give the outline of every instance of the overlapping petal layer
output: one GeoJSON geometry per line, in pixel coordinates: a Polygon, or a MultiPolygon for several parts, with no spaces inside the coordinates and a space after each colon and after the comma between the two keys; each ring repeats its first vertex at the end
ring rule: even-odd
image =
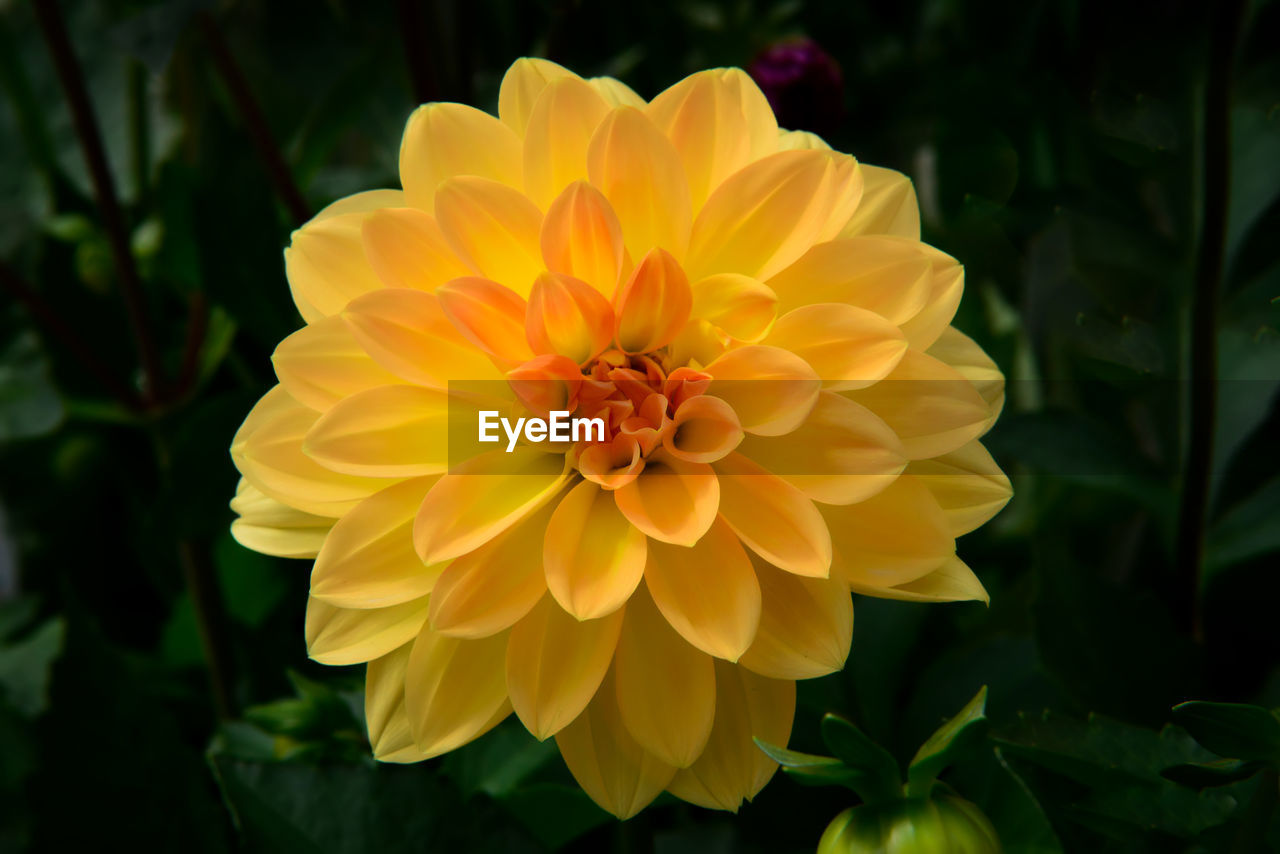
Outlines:
{"type": "Polygon", "coordinates": [[[571,772],[597,804],[627,818],[665,789],[694,804],[734,811],[758,792],[777,768],[751,740],[788,741],[797,681],[840,670],[851,648],[854,593],[913,601],[987,600],[979,578],[957,555],[956,538],[984,524],[1010,499],[1010,483],[980,442],[1004,404],[1003,375],[975,342],[950,325],[963,289],[963,268],[920,240],[914,189],[901,173],[861,164],[810,134],[780,131],[764,97],[743,71],[719,68],[693,75],[647,103],[617,80],[586,80],[549,61],[524,59],[505,75],[496,117],[460,104],[426,104],[409,118],[399,155],[403,191],[372,191],[333,204],[295,233],[285,258],[289,283],[305,326],[282,342],[272,357],[280,383],[254,407],[232,443],[241,476],[233,533],[245,546],[283,557],[315,558],[305,631],[311,657],[330,664],[367,663],[366,716],[375,757],[407,763],[448,752],[480,736],[511,713],[538,738],[554,738],[571,772]],[[476,444],[477,417],[486,412],[513,422],[562,410],[597,422],[604,432],[550,442],[518,429],[493,445],[476,444]]]}

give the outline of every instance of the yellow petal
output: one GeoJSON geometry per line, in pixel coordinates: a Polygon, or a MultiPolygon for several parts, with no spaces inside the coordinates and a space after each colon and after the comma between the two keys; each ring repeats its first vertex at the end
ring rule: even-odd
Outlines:
{"type": "Polygon", "coordinates": [[[551,82],[541,93],[530,116],[524,141],[524,186],[529,198],[540,207],[546,207],[569,183],[587,178],[587,148],[594,132],[610,108],[599,94],[585,82],[575,77],[564,77],[551,82]]]}
{"type": "Polygon", "coordinates": [[[628,86],[624,83],[612,77],[594,77],[587,81],[609,105],[614,108],[624,106],[641,109],[645,107],[646,102],[628,86]]]}
{"type": "Polygon", "coordinates": [[[282,386],[276,386],[255,405],[232,441],[231,453],[238,470],[251,484],[269,496],[299,510],[317,515],[335,517],[340,516],[360,501],[395,481],[381,478],[361,477],[331,471],[304,454],[302,449],[304,438],[319,417],[318,413],[297,403],[282,386]]]}
{"type": "Polygon", "coordinates": [[[428,602],[425,597],[385,608],[359,609],[340,608],[310,597],[307,603],[305,632],[308,654],[314,660],[327,665],[347,665],[367,662],[382,656],[411,641],[426,623],[428,602]]]}
{"type": "Polygon", "coordinates": [[[992,425],[1002,410],[1005,399],[1005,379],[998,366],[973,339],[953,327],[948,327],[928,349],[927,353],[949,365],[971,382],[990,408],[992,425]]]}
{"type": "Polygon", "coordinates": [[[429,757],[418,749],[414,741],[404,705],[404,687],[411,647],[407,644],[398,649],[368,663],[366,670],[365,715],[369,739],[375,758],[383,762],[407,763],[420,761],[429,757]]]}
{"type": "Polygon", "coordinates": [[[611,494],[590,481],[582,481],[560,501],[550,519],[542,549],[542,560],[548,588],[560,606],[580,620],[594,619],[613,612],[622,606],[632,594],[642,577],[647,552],[646,537],[621,514],[611,494]]]}
{"type": "Polygon", "coordinates": [[[412,733],[419,749],[428,756],[440,755],[468,743],[493,727],[509,713],[503,666],[507,638],[505,633],[472,641],[443,636],[424,626],[414,641],[405,678],[405,706],[412,733]]]}
{"type": "Polygon", "coordinates": [[[456,176],[476,176],[516,187],[521,185],[521,142],[516,133],[493,116],[468,106],[454,103],[431,103],[417,108],[409,117],[401,144],[399,159],[400,176],[409,205],[428,211],[433,209],[438,188],[441,183],[456,176]]]}
{"type": "Polygon", "coordinates": [[[607,199],[587,182],[571,183],[550,206],[543,222],[540,240],[543,257],[548,270],[569,275],[587,282],[607,298],[612,299],[621,275],[631,265],[624,244],[621,226],[607,199]]]}
{"type": "Polygon", "coordinates": [[[527,294],[534,279],[543,268],[539,239],[542,217],[540,210],[520,192],[495,181],[474,177],[456,177],[441,184],[435,196],[435,215],[446,240],[459,257],[485,277],[505,285],[523,296],[527,294]]]}
{"type": "Polygon", "coordinates": [[[906,175],[891,169],[862,164],[864,189],[862,198],[855,212],[842,229],[840,236],[849,237],[864,235],[893,235],[915,240],[920,238],[919,208],[913,184],[906,175]]]}
{"type": "Polygon", "coordinates": [[[442,634],[467,638],[477,638],[497,634],[513,625],[531,611],[547,591],[542,560],[542,548],[552,505],[547,504],[481,546],[454,559],[443,572],[432,593],[429,618],[433,629],[442,634]]]}
{"type": "Polygon", "coordinates": [[[907,464],[905,453],[897,436],[887,424],[867,408],[832,392],[823,392],[808,417],[797,429],[782,437],[748,436],[739,447],[739,452],[796,487],[813,500],[833,504],[851,504],[867,499],[890,485],[907,464]]]}
{"type": "Polygon", "coordinates": [[[1012,488],[1009,480],[979,441],[973,441],[955,451],[932,459],[913,462],[906,470],[907,474],[917,480],[929,490],[946,515],[952,535],[957,537],[976,529],[996,515],[1008,502],[1012,495],[1012,488]]]}
{"type": "Polygon", "coordinates": [[[922,602],[982,601],[989,604],[989,595],[972,570],[956,556],[952,555],[938,568],[915,580],[889,588],[870,586],[850,585],[852,591],[881,598],[922,602]]]}
{"type": "Polygon", "coordinates": [[[774,436],[789,433],[801,424],[813,408],[821,390],[821,381],[813,369],[799,356],[777,347],[753,345],[728,351],[705,368],[715,378],[708,392],[726,401],[735,411],[744,430],[761,435],[774,436]]]}
{"type": "Polygon", "coordinates": [[[622,227],[626,248],[634,259],[642,257],[655,247],[663,248],[678,258],[682,257],[688,244],[691,218],[688,186],[678,154],[666,137],[638,110],[632,107],[618,107],[602,121],[591,141],[588,151],[588,172],[591,182],[609,201],[622,227]]]}
{"type": "Polygon", "coordinates": [[[504,362],[520,363],[534,356],[525,336],[527,305],[524,299],[512,290],[496,282],[475,277],[454,280],[438,289],[436,294],[441,308],[460,334],[477,347],[504,362]]]}
{"type": "Polygon", "coordinates": [[[231,533],[240,544],[255,551],[279,557],[292,558],[315,558],[335,520],[331,518],[302,512],[267,496],[241,477],[234,497],[230,503],[232,510],[240,517],[231,523],[231,533]]]}
{"type": "Polygon", "coordinates": [[[641,588],[628,604],[618,644],[614,669],[618,704],[622,720],[628,731],[644,749],[671,766],[688,767],[703,751],[711,730],[715,709],[715,673],[712,658],[692,646],[674,631],[656,607],[646,589],[641,588]]]}
{"type": "Polygon", "coordinates": [[[505,73],[499,90],[498,107],[499,118],[519,136],[523,137],[535,104],[542,93],[551,82],[563,78],[577,78],[574,73],[555,63],[544,59],[527,57],[516,60],[505,73]]]}
{"type": "Polygon", "coordinates": [[[359,295],[385,286],[366,259],[361,233],[364,220],[370,213],[365,210],[357,209],[351,212],[314,219],[292,233],[290,246],[284,252],[287,279],[296,304],[303,316],[309,323],[339,312],[351,300],[359,295]]]}
{"type": "Polygon", "coordinates": [[[699,395],[686,400],[675,413],[672,420],[672,429],[663,435],[663,446],[671,456],[685,461],[697,463],[710,463],[721,459],[737,448],[745,436],[737,416],[729,405],[719,398],[708,395],[699,395]]]}
{"type": "Polygon", "coordinates": [[[563,457],[528,448],[518,448],[511,453],[497,451],[473,458],[456,466],[431,489],[424,500],[415,524],[414,539],[418,554],[429,564],[455,558],[481,546],[559,494],[567,479],[563,457]]]}
{"type": "Polygon", "coordinates": [[[913,349],[906,352],[896,368],[883,380],[870,387],[843,393],[873,411],[889,425],[900,438],[907,457],[913,460],[931,458],[957,449],[984,433],[990,423],[991,411],[971,383],[955,370],[933,357],[913,349]]]}
{"type": "Polygon", "coordinates": [[[778,150],[831,150],[831,146],[818,135],[808,131],[778,129],[778,150]]]}
{"type": "Polygon", "coordinates": [[[661,248],[655,248],[644,256],[615,297],[617,342],[622,351],[630,353],[649,353],[670,343],[688,319],[693,301],[688,280],[675,258],[661,248]]]}
{"type": "Polygon", "coordinates": [[[907,349],[907,340],[896,326],[874,312],[839,303],[820,303],[797,308],[779,317],[763,343],[790,351],[804,359],[822,379],[825,388],[838,391],[865,387],[887,376],[897,365],[907,349]]]}
{"type": "Polygon", "coordinates": [[[399,378],[382,367],[364,350],[341,317],[337,315],[320,319],[286,337],[277,347],[272,356],[272,363],[281,384],[295,400],[312,409],[324,412],[347,396],[367,389],[399,382],[399,378]]]}
{"type": "Polygon", "coordinates": [[[932,262],[932,271],[929,294],[924,308],[909,320],[901,324],[902,330],[913,348],[925,350],[932,346],[947,328],[954,316],[962,297],[964,285],[964,270],[954,258],[923,244],[918,244],[927,251],[932,262]]]}
{"type": "Polygon", "coordinates": [[[761,594],[751,562],[737,537],[726,523],[717,520],[704,537],[691,547],[673,546],[657,542],[650,542],[645,574],[646,585],[663,616],[687,641],[712,656],[735,661],[745,652],[754,638],[760,620],[761,594]]]}
{"type": "Polygon", "coordinates": [[[603,809],[622,819],[633,817],[654,799],[672,778],[675,768],[644,750],[627,731],[620,717],[612,675],[608,675],[585,711],[556,735],[556,742],[567,766],[582,789],[603,809]]]}
{"type": "Polygon", "coordinates": [[[710,465],[688,462],[666,455],[655,455],[649,458],[641,475],[613,492],[618,508],[631,524],[655,540],[691,547],[707,532],[715,517],[719,503],[719,484],[710,465]]]}
{"type": "Polygon", "coordinates": [[[896,325],[901,325],[921,311],[929,300],[933,285],[934,266],[926,247],[916,242],[899,238],[878,236],[842,239],[816,245],[794,263],[770,279],[767,284],[777,293],[780,311],[814,303],[840,302],[873,311],[896,325]]]}
{"type": "Polygon", "coordinates": [[[727,662],[716,662],[716,686],[717,694],[715,722],[706,749],[692,766],[676,773],[667,790],[682,799],[707,808],[737,811],[743,800],[750,800],[760,791],[779,767],[755,746],[753,737],[778,745],[785,745],[789,739],[795,708],[795,682],[787,680],[772,680],[727,662]]]}
{"type": "Polygon", "coordinates": [[[955,545],[946,516],[928,490],[914,479],[899,477],[892,485],[873,497],[857,504],[821,507],[833,540],[832,578],[840,577],[861,589],[891,587],[909,582],[928,574],[954,554],[955,545]]]}
{"type": "Polygon", "coordinates": [[[598,619],[581,621],[566,612],[549,595],[512,628],[507,649],[506,678],[512,706],[528,730],[537,738],[544,739],[560,731],[580,715],[596,692],[612,660],[623,620],[623,609],[598,619]]]}
{"type": "Polygon", "coordinates": [[[819,677],[841,670],[849,653],[853,630],[854,614],[848,586],[838,579],[804,578],[755,561],[754,565],[761,588],[763,605],[760,625],[753,644],[740,660],[740,664],[761,675],[777,679],[805,679],[819,677]]]}
{"type": "Polygon", "coordinates": [[[737,340],[748,342],[757,342],[768,332],[776,317],[777,296],[768,286],[751,277],[730,273],[714,275],[701,279],[691,285],[693,302],[691,317],[709,322],[737,340]]]}
{"type": "Polygon", "coordinates": [[[832,198],[832,208],[818,234],[818,242],[825,242],[835,239],[861,204],[863,192],[863,172],[862,167],[853,156],[833,151],[832,198]]]}
{"type": "Polygon", "coordinates": [[[410,288],[429,291],[451,279],[468,275],[475,272],[456,256],[431,213],[414,208],[390,208],[373,212],[362,223],[362,240],[368,262],[383,283],[390,288],[410,288]]]}
{"type": "Polygon", "coordinates": [[[449,467],[449,434],[451,421],[461,421],[464,407],[443,390],[406,385],[389,385],[363,391],[346,398],[323,414],[306,433],[302,451],[328,469],[358,475],[381,477],[410,477],[441,473],[449,467]]]}
{"type": "Polygon", "coordinates": [[[857,192],[861,187],[844,187],[837,181],[835,155],[827,151],[789,151],[772,154],[738,171],[713,192],[693,224],[687,264],[688,272],[695,279],[718,273],[731,272],[766,280],[802,256],[818,240],[837,204],[837,191],[857,192]]]}
{"type": "Polygon", "coordinates": [[[832,559],[831,537],[821,513],[799,489],[767,471],[741,454],[734,453],[714,464],[720,483],[720,515],[742,542],[770,563],[789,572],[810,577],[827,577],[832,559]]]}
{"type": "Polygon", "coordinates": [[[386,489],[364,500],[335,524],[316,561],[311,576],[311,596],[340,608],[382,608],[420,598],[430,593],[443,566],[425,566],[414,550],[412,536],[413,521],[424,496],[437,477],[423,477],[409,480],[386,489]]]}
{"type": "Polygon", "coordinates": [[[405,381],[440,389],[448,388],[449,382],[459,380],[501,380],[502,374],[487,356],[457,330],[444,311],[437,296],[416,290],[388,288],[362,296],[348,305],[342,316],[361,347],[386,370],[405,381]]]}
{"type": "Polygon", "coordinates": [[[645,110],[646,115],[673,143],[682,160],[690,188],[693,210],[698,211],[712,191],[730,175],[747,164],[751,156],[751,142],[739,92],[725,81],[722,69],[712,69],[691,75],[655,97],[645,110]]]}
{"type": "Polygon", "coordinates": [[[405,197],[402,190],[383,189],[379,190],[363,191],[334,201],[319,211],[309,222],[318,222],[338,216],[360,212],[366,213],[385,208],[404,207],[405,197]]]}
{"type": "Polygon", "coordinates": [[[613,311],[607,299],[586,282],[564,274],[547,272],[537,278],[530,293],[525,321],[526,338],[536,354],[559,354],[580,365],[585,364],[606,348],[612,339],[613,311]]]}

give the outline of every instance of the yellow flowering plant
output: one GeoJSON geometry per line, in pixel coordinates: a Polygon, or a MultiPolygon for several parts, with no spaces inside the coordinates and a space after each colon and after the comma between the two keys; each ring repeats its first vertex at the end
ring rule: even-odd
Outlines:
{"type": "Polygon", "coordinates": [[[752,742],[788,743],[797,682],[841,670],[854,633],[851,593],[915,601],[987,600],[981,582],[956,553],[956,538],[987,522],[1008,501],[1011,485],[979,441],[1003,407],[1003,375],[976,343],[950,325],[963,291],[963,267],[921,240],[915,193],[907,177],[832,150],[816,135],[780,129],[764,95],[740,69],[711,69],[688,77],[647,102],[614,78],[584,79],[547,60],[520,59],[503,78],[496,117],[462,104],[428,103],[410,115],[399,154],[402,190],[373,190],[336,201],[295,232],[284,257],[290,289],[306,325],[280,343],[272,359],[279,382],[251,411],[231,444],[240,479],[232,533],[244,546],[273,555],[314,560],[305,631],[310,657],[327,665],[367,664],[365,711],[374,756],[388,762],[417,762],[472,742],[512,713],[539,740],[553,737],[574,778],[600,806],[626,819],[665,791],[704,807],[733,810],[758,793],[779,766],[752,742]],[[456,438],[490,415],[527,423],[559,412],[599,423],[600,431],[574,441],[463,443],[456,438]]]}

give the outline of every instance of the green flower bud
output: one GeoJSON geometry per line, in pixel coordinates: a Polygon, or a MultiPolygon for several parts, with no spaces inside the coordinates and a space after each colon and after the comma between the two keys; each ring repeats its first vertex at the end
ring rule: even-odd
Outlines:
{"type": "Polygon", "coordinates": [[[976,805],[952,795],[940,793],[928,798],[911,798],[868,804],[845,810],[828,826],[819,843],[818,854],[952,854],[999,854],[1001,849],[994,827],[976,805]]]}

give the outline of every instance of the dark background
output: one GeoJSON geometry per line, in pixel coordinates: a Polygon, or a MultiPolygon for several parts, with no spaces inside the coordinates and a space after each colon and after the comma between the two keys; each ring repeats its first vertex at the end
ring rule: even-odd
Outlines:
{"type": "Polygon", "coordinates": [[[817,721],[828,710],[850,717],[904,760],[937,724],[988,683],[991,736],[944,778],[991,815],[1009,851],[1255,851],[1280,846],[1275,767],[1250,766],[1208,781],[1169,769],[1215,758],[1170,723],[1175,702],[1196,698],[1280,706],[1280,412],[1280,306],[1280,3],[1078,2],[570,2],[14,2],[0,2],[0,694],[0,851],[114,845],[140,851],[629,851],[807,851],[853,794],[778,778],[736,818],[665,799],[624,825],[604,815],[576,788],[551,744],[537,744],[513,721],[456,754],[415,767],[378,766],[368,759],[360,712],[362,670],[310,664],[301,638],[308,566],[244,551],[227,534],[236,476],[225,449],[249,406],[273,381],[268,355],[299,323],[284,280],[281,250],[307,213],[353,191],[394,185],[402,123],[419,100],[460,100],[493,110],[501,74],[518,55],[546,55],[585,75],[615,74],[648,99],[692,70],[748,63],[778,39],[808,34],[840,65],[841,82],[820,69],[778,101],[782,125],[822,130],[835,147],[911,175],[920,195],[925,238],[966,264],[968,289],[956,323],[986,347],[1010,379],[1009,403],[988,444],[1016,482],[1010,507],[959,547],[991,591],[991,604],[928,606],[857,598],[854,647],[846,672],[802,685],[792,746],[821,751],[817,721]],[[117,209],[94,182],[67,92],[86,87],[117,209]]]}

